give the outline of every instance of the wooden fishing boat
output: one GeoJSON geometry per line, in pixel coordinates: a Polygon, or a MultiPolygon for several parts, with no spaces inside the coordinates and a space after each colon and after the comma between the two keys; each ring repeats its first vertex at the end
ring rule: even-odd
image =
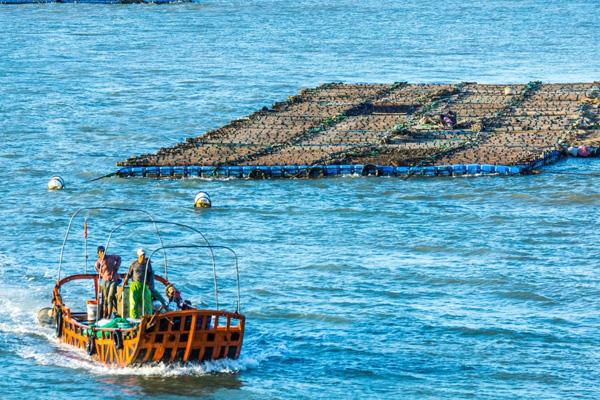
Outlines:
{"type": "MultiPolygon", "coordinates": [[[[244,335],[245,317],[240,311],[239,273],[237,267],[237,258],[234,251],[225,246],[215,246],[210,244],[202,233],[189,226],[168,221],[157,221],[152,216],[143,220],[131,220],[117,226],[111,231],[105,246],[108,251],[112,234],[115,230],[129,224],[151,223],[155,226],[160,245],[150,254],[149,261],[158,252],[163,253],[165,262],[164,276],[155,275],[156,289],[161,283],[167,291],[167,297],[171,310],[156,310],[151,314],[142,316],[139,320],[118,319],[119,322],[108,327],[99,326],[98,321],[89,319],[89,312],[73,311],[86,303],[82,298],[81,304],[65,304],[61,295],[61,290],[73,281],[89,282],[90,298],[98,302],[99,275],[86,273],[75,274],[60,278],[60,273],[63,260],[64,250],[74,218],[84,210],[117,210],[125,212],[147,212],[130,209],[118,209],[110,207],[93,207],[79,210],[72,215],[64,240],[59,263],[59,277],[53,291],[53,311],[56,334],[61,342],[87,352],[92,359],[110,366],[122,367],[162,362],[167,364],[172,363],[201,362],[226,358],[237,359],[240,355],[244,335]],[[215,309],[196,308],[188,302],[181,301],[181,297],[173,299],[180,294],[167,279],[167,259],[166,250],[183,249],[189,250],[200,249],[207,250],[212,259],[214,277],[215,309]],[[237,281],[237,308],[232,311],[219,310],[216,270],[214,252],[220,250],[226,250],[234,255],[237,281]],[[190,244],[164,245],[158,229],[159,225],[169,225],[199,233],[206,242],[205,244],[190,244]]],[[[118,313],[125,317],[125,302],[121,302],[118,313]]]]}

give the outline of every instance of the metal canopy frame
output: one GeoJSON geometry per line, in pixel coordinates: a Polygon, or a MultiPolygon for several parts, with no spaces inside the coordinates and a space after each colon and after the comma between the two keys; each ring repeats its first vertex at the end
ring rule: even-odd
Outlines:
{"type": "MultiPolygon", "coordinates": [[[[156,221],[153,215],[147,211],[139,209],[129,208],[112,207],[104,206],[99,206],[95,207],[84,207],[79,209],[75,211],[70,218],[66,232],[62,243],[59,261],[57,276],[57,280],[60,280],[61,274],[62,265],[64,256],[64,250],[71,230],[72,224],[76,216],[83,211],[100,210],[111,210],[129,212],[137,212],[142,213],[148,216],[151,223],[153,223],[161,246],[164,246],[156,221]]],[[[167,259],[166,252],[163,253],[165,266],[167,264],[167,259]]]]}
{"type": "Polygon", "coordinates": [[[174,245],[162,246],[152,251],[147,259],[145,273],[143,290],[145,290],[146,280],[147,276],[148,264],[155,253],[159,251],[167,249],[190,248],[206,248],[210,250],[213,260],[213,270],[214,284],[216,307],[217,311],[219,309],[218,296],[218,288],[217,275],[214,260],[214,254],[213,249],[223,249],[228,251],[233,254],[235,260],[235,264],[237,288],[237,302],[236,313],[239,314],[240,310],[241,295],[239,273],[238,257],[235,251],[228,246],[216,245],[195,245],[174,245]]]}
{"type": "Polygon", "coordinates": [[[112,237],[115,232],[123,227],[128,225],[149,223],[153,225],[159,241],[160,246],[152,251],[147,259],[145,275],[143,285],[143,290],[145,290],[147,277],[147,270],[148,264],[152,258],[157,252],[162,251],[164,260],[164,278],[168,281],[168,262],[166,250],[171,249],[185,249],[183,248],[207,249],[210,251],[213,273],[213,280],[215,301],[217,310],[219,309],[218,288],[218,282],[214,249],[221,249],[226,250],[234,255],[236,276],[237,294],[237,304],[236,311],[239,315],[241,303],[241,295],[238,257],[235,251],[230,247],[221,245],[212,245],[201,231],[195,228],[185,224],[170,221],[156,220],[150,212],[140,209],[102,206],[96,207],[84,207],[77,210],[71,215],[61,248],[57,277],[57,281],[60,281],[65,247],[70,234],[75,217],[84,211],[101,210],[108,210],[128,212],[136,212],[145,214],[149,219],[143,219],[126,221],[118,225],[111,229],[106,240],[105,249],[108,250],[112,237]],[[169,225],[184,228],[200,235],[206,244],[172,245],[165,245],[160,233],[159,225],[169,225]]]}

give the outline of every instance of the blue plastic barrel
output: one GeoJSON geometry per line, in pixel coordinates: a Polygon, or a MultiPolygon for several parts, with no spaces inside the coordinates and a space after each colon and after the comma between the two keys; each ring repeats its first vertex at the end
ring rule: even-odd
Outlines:
{"type": "Polygon", "coordinates": [[[466,172],[466,166],[462,164],[453,164],[455,165],[451,165],[452,173],[453,175],[457,176],[464,175],[466,172]]]}
{"type": "Polygon", "coordinates": [[[339,175],[340,173],[340,166],[338,165],[326,165],[324,168],[324,172],[326,176],[332,176],[339,175]]]}
{"type": "Polygon", "coordinates": [[[201,167],[199,166],[188,166],[187,169],[187,176],[190,177],[196,177],[201,175],[201,167]]]}
{"type": "Polygon", "coordinates": [[[286,177],[296,177],[298,174],[298,166],[294,166],[290,165],[291,166],[284,166],[283,169],[283,176],[286,177]]]}
{"type": "Polygon", "coordinates": [[[174,167],[173,168],[173,173],[174,177],[181,178],[187,175],[186,167],[184,166],[176,166],[174,167]]]}
{"type": "Polygon", "coordinates": [[[478,164],[470,164],[466,165],[467,174],[473,175],[481,173],[480,172],[480,165],[478,164]]]}
{"type": "Polygon", "coordinates": [[[427,176],[435,176],[437,172],[436,167],[434,166],[427,166],[423,168],[423,174],[427,176]]]}
{"type": "Polygon", "coordinates": [[[486,174],[493,174],[495,171],[495,167],[494,165],[486,164],[482,164],[480,168],[481,173],[486,174]]]}
{"type": "Polygon", "coordinates": [[[354,166],[352,165],[341,165],[339,166],[340,170],[340,174],[343,175],[350,175],[354,173],[354,166]]]}
{"type": "Polygon", "coordinates": [[[405,166],[399,166],[395,168],[395,174],[398,175],[407,175],[409,172],[409,167],[405,166]]]}
{"type": "Polygon", "coordinates": [[[125,177],[130,176],[131,172],[131,167],[122,167],[117,171],[117,175],[121,177],[125,177]]]}
{"type": "Polygon", "coordinates": [[[276,178],[283,177],[283,167],[281,166],[272,166],[271,165],[270,170],[271,177],[276,178]]]}
{"type": "Polygon", "coordinates": [[[509,170],[510,169],[506,166],[502,165],[498,165],[496,166],[495,167],[495,172],[499,174],[508,174],[509,170]]]}
{"type": "Polygon", "coordinates": [[[145,173],[146,168],[144,167],[132,167],[131,170],[131,175],[135,177],[143,177],[145,173]]]}
{"type": "Polygon", "coordinates": [[[310,168],[309,166],[305,165],[300,165],[302,166],[298,166],[298,175],[301,176],[305,176],[308,172],[310,168]]]}
{"type": "Polygon", "coordinates": [[[508,173],[512,175],[517,175],[521,173],[521,168],[517,166],[511,166],[507,169],[509,170],[508,173]]]}
{"type": "Polygon", "coordinates": [[[250,176],[251,172],[257,169],[257,167],[255,166],[243,166],[242,169],[243,177],[247,178],[248,177],[250,176]]]}
{"type": "Polygon", "coordinates": [[[229,177],[237,178],[241,178],[243,176],[242,167],[240,166],[230,166],[228,167],[229,171],[229,177]]]}
{"type": "Polygon", "coordinates": [[[159,168],[159,172],[161,177],[168,177],[173,175],[173,167],[169,166],[162,166],[159,168]]]}
{"type": "Polygon", "coordinates": [[[146,177],[150,177],[154,178],[158,177],[160,173],[159,168],[160,167],[153,166],[149,166],[151,167],[146,167],[146,177]]]}
{"type": "Polygon", "coordinates": [[[414,166],[409,168],[409,174],[414,175],[418,175],[423,173],[424,169],[423,167],[418,166],[414,166]]]}
{"type": "Polygon", "coordinates": [[[354,170],[354,174],[356,174],[361,175],[363,171],[364,167],[364,165],[360,164],[357,164],[353,165],[354,170]]]}
{"type": "Polygon", "coordinates": [[[271,167],[267,166],[259,166],[257,169],[263,173],[266,178],[270,177],[272,172],[271,167]]]}
{"type": "Polygon", "coordinates": [[[216,171],[216,167],[212,166],[201,166],[201,173],[203,177],[212,177],[214,176],[216,171]]]}
{"type": "Polygon", "coordinates": [[[229,167],[227,166],[218,166],[213,174],[215,177],[220,178],[225,178],[229,177],[229,167]]]}
{"type": "Polygon", "coordinates": [[[441,165],[436,167],[437,173],[437,175],[442,176],[447,176],[451,175],[452,171],[451,167],[447,165],[441,165]]]}

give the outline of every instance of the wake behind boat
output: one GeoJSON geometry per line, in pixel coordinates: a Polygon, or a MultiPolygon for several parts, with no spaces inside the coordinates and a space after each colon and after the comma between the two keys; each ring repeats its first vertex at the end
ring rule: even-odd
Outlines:
{"type": "MultiPolygon", "coordinates": [[[[226,358],[237,359],[240,355],[244,334],[245,316],[240,313],[240,293],[237,257],[234,251],[228,247],[211,245],[201,232],[189,226],[173,222],[155,220],[150,214],[140,210],[122,209],[107,207],[94,207],[77,210],[71,217],[64,240],[59,261],[57,282],[53,290],[51,315],[58,339],[62,342],[79,349],[85,350],[94,360],[109,366],[123,367],[153,363],[201,362],[226,358]],[[158,246],[143,259],[146,267],[142,284],[142,293],[150,283],[149,265],[156,253],[164,256],[164,276],[154,275],[154,280],[164,288],[165,297],[151,305],[147,304],[144,296],[141,307],[142,313],[141,318],[132,318],[130,287],[123,285],[117,296],[118,306],[107,318],[100,319],[102,304],[109,300],[100,295],[100,274],[80,273],[60,278],[65,248],[74,219],[84,210],[115,210],[125,213],[136,212],[145,214],[149,218],[140,220],[129,220],[112,228],[103,248],[109,250],[112,234],[118,229],[129,225],[150,224],[156,229],[158,246]],[[215,309],[198,308],[182,298],[179,290],[167,279],[168,267],[166,250],[202,250],[209,254],[213,269],[215,309]],[[235,261],[235,275],[237,282],[237,305],[232,312],[219,309],[218,291],[215,253],[223,250],[231,254],[235,261]],[[158,227],[164,225],[200,235],[206,243],[165,245],[158,227]],[[75,281],[85,282],[88,289],[87,296],[73,303],[64,302],[61,291],[75,281]]],[[[158,288],[152,289],[152,297],[161,298],[158,288]]],[[[126,280],[127,274],[118,274],[117,279],[126,280]]],[[[87,242],[87,222],[86,218],[84,232],[87,242]]]]}

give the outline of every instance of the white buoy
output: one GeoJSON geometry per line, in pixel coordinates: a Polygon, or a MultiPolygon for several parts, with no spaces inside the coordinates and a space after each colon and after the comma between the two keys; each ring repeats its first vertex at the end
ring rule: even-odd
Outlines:
{"type": "Polygon", "coordinates": [[[48,190],[60,190],[64,188],[64,181],[62,177],[58,176],[52,176],[47,185],[48,190]]]}
{"type": "Polygon", "coordinates": [[[506,96],[512,95],[516,95],[517,93],[516,89],[514,87],[508,86],[504,88],[504,95],[508,95],[506,96]]]}
{"type": "Polygon", "coordinates": [[[210,208],[212,204],[211,205],[211,200],[209,194],[205,192],[198,192],[195,197],[194,204],[195,208],[210,208]]]}

